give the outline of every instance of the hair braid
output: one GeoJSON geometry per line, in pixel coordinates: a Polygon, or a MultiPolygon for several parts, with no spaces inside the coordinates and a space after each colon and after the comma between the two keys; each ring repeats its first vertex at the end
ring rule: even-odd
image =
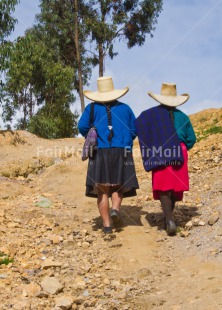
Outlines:
{"type": "Polygon", "coordinates": [[[108,137],[108,140],[110,143],[114,135],[112,124],[111,113],[111,107],[110,105],[106,105],[107,112],[108,118],[108,127],[110,131],[110,133],[108,137]]]}
{"type": "Polygon", "coordinates": [[[174,125],[174,116],[173,112],[174,108],[169,108],[171,109],[168,109],[170,117],[174,125]]]}

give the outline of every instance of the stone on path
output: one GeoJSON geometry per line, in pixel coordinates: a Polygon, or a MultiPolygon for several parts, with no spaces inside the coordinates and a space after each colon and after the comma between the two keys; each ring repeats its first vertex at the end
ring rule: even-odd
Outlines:
{"type": "Polygon", "coordinates": [[[51,277],[47,276],[42,280],[41,285],[44,291],[52,295],[57,294],[63,290],[64,286],[54,277],[51,277]]]}
{"type": "Polygon", "coordinates": [[[37,203],[35,203],[35,206],[49,208],[52,204],[52,202],[47,198],[43,196],[40,196],[37,203]]]}
{"type": "Polygon", "coordinates": [[[181,231],[180,234],[181,237],[185,238],[189,236],[190,234],[190,232],[188,231],[181,231]]]}
{"type": "Polygon", "coordinates": [[[54,261],[50,259],[46,259],[44,260],[42,265],[43,269],[47,269],[51,267],[61,267],[62,265],[62,263],[58,261],[54,261]]]}
{"type": "Polygon", "coordinates": [[[193,226],[193,225],[192,221],[188,221],[185,225],[185,226],[187,229],[191,229],[193,226]]]}
{"type": "Polygon", "coordinates": [[[37,284],[35,283],[31,283],[27,285],[26,285],[23,291],[23,294],[26,296],[34,296],[40,292],[41,291],[41,287],[37,284]]]}
{"type": "Polygon", "coordinates": [[[62,296],[56,299],[56,308],[65,309],[69,309],[71,308],[74,301],[72,297],[70,296],[62,296]]]}
{"type": "Polygon", "coordinates": [[[35,297],[42,298],[47,298],[48,297],[48,293],[41,291],[39,292],[35,295],[35,297]]]}
{"type": "Polygon", "coordinates": [[[212,226],[213,225],[216,223],[219,218],[219,216],[218,212],[214,212],[216,213],[213,213],[210,217],[208,221],[208,224],[212,226]]]}
{"type": "Polygon", "coordinates": [[[204,221],[200,220],[198,224],[198,226],[205,226],[206,224],[204,221]]]}

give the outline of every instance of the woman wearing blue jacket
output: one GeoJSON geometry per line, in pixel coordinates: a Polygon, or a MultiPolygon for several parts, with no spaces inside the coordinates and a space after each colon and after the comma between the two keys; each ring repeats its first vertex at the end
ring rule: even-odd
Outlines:
{"type": "MultiPolygon", "coordinates": [[[[86,196],[92,197],[96,197],[99,211],[103,222],[103,231],[106,233],[112,233],[112,228],[110,223],[109,208],[109,196],[111,199],[112,205],[111,216],[114,226],[118,226],[121,222],[120,214],[119,212],[123,197],[135,196],[138,185],[132,154],[133,141],[136,136],[136,131],[134,123],[135,117],[130,107],[126,104],[118,101],[117,99],[125,95],[128,91],[128,87],[122,90],[115,89],[111,77],[101,77],[97,79],[98,92],[84,91],[84,95],[89,99],[93,101],[94,108],[93,119],[93,126],[97,128],[98,142],[98,148],[93,157],[89,158],[88,168],[86,182],[86,196]]],[[[79,132],[85,137],[90,129],[91,124],[90,120],[91,104],[86,107],[79,121],[78,126],[79,132]]]]}

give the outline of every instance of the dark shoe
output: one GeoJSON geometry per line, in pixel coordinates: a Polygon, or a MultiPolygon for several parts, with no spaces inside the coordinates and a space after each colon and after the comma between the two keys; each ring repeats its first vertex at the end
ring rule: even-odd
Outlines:
{"type": "Polygon", "coordinates": [[[176,234],[177,228],[177,227],[174,221],[172,220],[166,220],[166,224],[167,226],[166,230],[168,235],[171,236],[176,234]]]}
{"type": "Polygon", "coordinates": [[[112,215],[110,215],[113,222],[113,225],[116,227],[118,227],[122,225],[122,220],[120,216],[120,214],[118,210],[112,209],[111,214],[112,215]]]}
{"type": "Polygon", "coordinates": [[[103,232],[106,234],[112,234],[112,227],[103,227],[103,232]]]}

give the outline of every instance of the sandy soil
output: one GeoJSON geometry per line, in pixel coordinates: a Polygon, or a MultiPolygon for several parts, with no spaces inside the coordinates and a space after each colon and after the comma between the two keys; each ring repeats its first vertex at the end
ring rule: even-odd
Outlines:
{"type": "Polygon", "coordinates": [[[189,154],[191,191],[185,194],[184,201],[177,204],[175,212],[175,219],[179,227],[177,235],[169,238],[163,228],[162,213],[158,202],[152,200],[151,185],[151,175],[144,172],[139,154],[137,140],[134,147],[136,167],[140,186],[137,197],[124,199],[121,212],[124,223],[123,227],[115,232],[111,237],[104,236],[101,231],[101,221],[96,205],[96,200],[84,197],[87,162],[82,162],[79,155],[83,139],[64,139],[49,141],[37,137],[26,132],[19,131],[13,133],[1,132],[0,137],[0,235],[1,239],[0,252],[13,258],[13,262],[8,265],[0,265],[0,289],[1,309],[140,309],[205,310],[222,308],[222,222],[221,218],[222,206],[222,181],[221,177],[222,145],[221,134],[217,134],[200,141],[189,154]],[[55,293],[49,293],[43,286],[42,282],[45,277],[58,280],[64,286],[55,293]],[[44,262],[48,260],[59,261],[61,265],[44,267],[44,262]],[[36,205],[43,196],[51,205],[43,207],[36,205]],[[65,298],[69,299],[69,303],[65,304],[65,298]]]}

